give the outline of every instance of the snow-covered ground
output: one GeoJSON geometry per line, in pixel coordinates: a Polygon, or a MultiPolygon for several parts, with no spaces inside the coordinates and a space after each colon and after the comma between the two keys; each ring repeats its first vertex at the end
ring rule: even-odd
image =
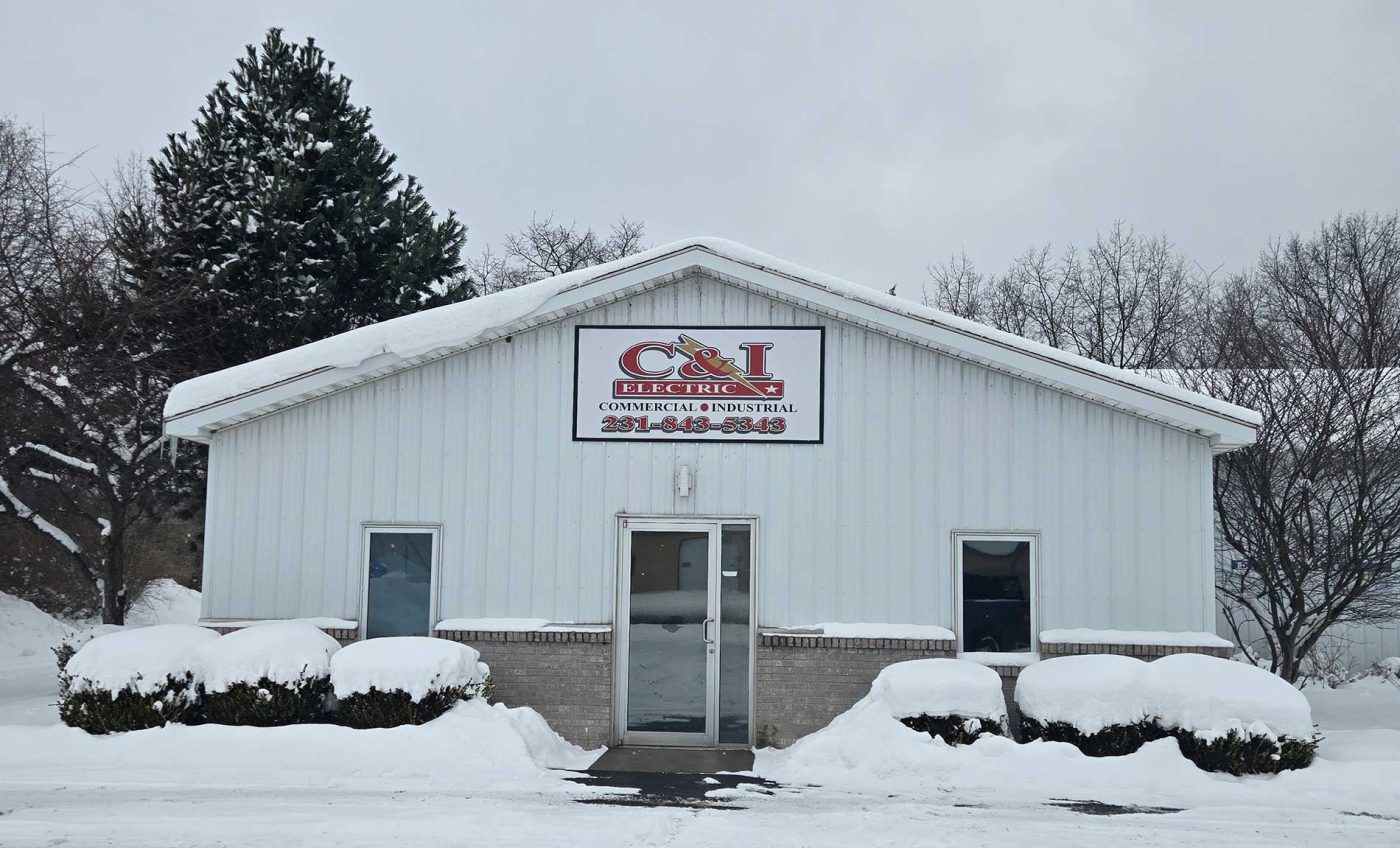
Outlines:
{"type": "MultiPolygon", "coordinates": [[[[1129,845],[1400,845],[1400,687],[1372,678],[1338,690],[1305,690],[1326,738],[1311,769],[1269,777],[1235,778],[1201,772],[1182,758],[1171,740],[1152,743],[1134,756],[1093,760],[1059,744],[1019,745],[994,737],[954,750],[913,732],[878,711],[853,712],[791,750],[761,753],[755,768],[783,785],[772,795],[721,789],[729,808],[652,808],[595,804],[602,790],[567,782],[562,768],[581,768],[592,756],[558,740],[533,712],[468,703],[424,727],[361,731],[329,726],[275,728],[171,727],[98,738],[57,724],[52,656],[47,648],[68,630],[31,607],[0,595],[0,846],[113,845],[117,846],[475,844],[506,846],[744,845],[795,846],[1030,845],[1087,847],[1129,845]],[[1066,802],[1096,802],[1123,807],[1175,807],[1182,811],[1096,815],[1122,809],[1066,802]]],[[[198,611],[171,602],[159,622],[192,622],[198,611]]]]}
{"type": "MultiPolygon", "coordinates": [[[[68,636],[108,630],[95,622],[62,623],[22,600],[0,592],[0,725],[52,724],[57,722],[56,695],[56,659],[51,649],[68,636]]],[[[132,606],[128,619],[132,625],[192,623],[199,618],[200,594],[165,578],[153,582],[132,606]]]]}

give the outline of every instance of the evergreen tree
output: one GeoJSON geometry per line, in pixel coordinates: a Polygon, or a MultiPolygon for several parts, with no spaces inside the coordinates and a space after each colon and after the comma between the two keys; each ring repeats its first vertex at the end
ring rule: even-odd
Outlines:
{"type": "Polygon", "coordinates": [[[121,250],[123,261],[137,273],[173,291],[190,292],[178,332],[203,353],[196,367],[204,369],[232,365],[360,326],[470,296],[459,257],[466,231],[452,212],[438,222],[415,179],[395,172],[396,157],[386,151],[372,131],[369,109],[353,106],[349,97],[350,82],[309,38],[305,45],[289,44],[274,27],[259,48],[250,44],[228,80],[219,82],[200,109],[192,133],[175,134],[150,165],[156,202],[155,227],[129,226],[121,250]]]}

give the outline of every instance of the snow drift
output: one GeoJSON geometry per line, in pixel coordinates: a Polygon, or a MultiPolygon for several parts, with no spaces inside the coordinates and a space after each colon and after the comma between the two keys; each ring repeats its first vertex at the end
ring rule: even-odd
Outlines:
{"type": "Polygon", "coordinates": [[[115,784],[141,779],[168,785],[174,774],[181,783],[228,785],[379,788],[388,775],[400,786],[414,786],[436,792],[509,784],[557,787],[558,780],[547,768],[585,768],[597,756],[562,740],[533,709],[494,706],[477,699],[459,704],[435,721],[421,726],[359,731],[322,723],[265,728],[216,725],[175,725],[98,738],[60,724],[41,728],[0,727],[0,745],[8,769],[69,779],[77,763],[89,773],[102,772],[115,784]]]}
{"type": "Polygon", "coordinates": [[[28,601],[0,591],[0,661],[8,665],[24,659],[34,658],[47,662],[52,660],[51,650],[71,635],[72,630],[28,601]]]}

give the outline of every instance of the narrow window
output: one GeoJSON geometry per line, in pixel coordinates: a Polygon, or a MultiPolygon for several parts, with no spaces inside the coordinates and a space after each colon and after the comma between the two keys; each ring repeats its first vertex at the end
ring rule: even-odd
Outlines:
{"type": "Polygon", "coordinates": [[[433,528],[381,527],[366,529],[366,586],[364,620],[364,638],[391,636],[430,636],[432,610],[437,530],[433,528]]]}
{"type": "Polygon", "coordinates": [[[750,613],[752,578],[751,524],[724,524],[721,533],[721,564],[719,600],[720,638],[719,697],[719,722],[718,741],[723,744],[749,744],[750,613]]]}
{"type": "Polygon", "coordinates": [[[958,536],[959,583],[961,590],[960,630],[961,650],[971,652],[1018,652],[1034,650],[1035,603],[1034,536],[985,536],[958,536]]]}

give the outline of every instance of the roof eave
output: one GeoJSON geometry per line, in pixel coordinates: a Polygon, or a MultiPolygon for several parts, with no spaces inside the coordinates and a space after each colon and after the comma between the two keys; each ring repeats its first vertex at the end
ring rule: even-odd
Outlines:
{"type": "Polygon", "coordinates": [[[457,353],[642,288],[661,285],[698,266],[732,277],[752,281],[792,299],[808,301],[867,326],[922,341],[943,352],[1145,417],[1207,436],[1218,453],[1254,443],[1258,414],[1238,407],[1233,415],[1191,402],[1190,397],[1211,400],[1152,380],[1134,380],[1124,371],[1121,380],[1051,352],[1009,344],[993,336],[969,332],[967,328],[876,301],[874,290],[869,298],[834,290],[816,280],[719,253],[707,245],[697,242],[634,265],[614,268],[557,293],[528,316],[475,338],[466,344],[446,347],[409,359],[385,352],[349,368],[323,367],[165,419],[166,435],[207,443],[216,430],[398,370],[457,353]],[[762,281],[753,281],[754,273],[763,275],[762,281]]]}

